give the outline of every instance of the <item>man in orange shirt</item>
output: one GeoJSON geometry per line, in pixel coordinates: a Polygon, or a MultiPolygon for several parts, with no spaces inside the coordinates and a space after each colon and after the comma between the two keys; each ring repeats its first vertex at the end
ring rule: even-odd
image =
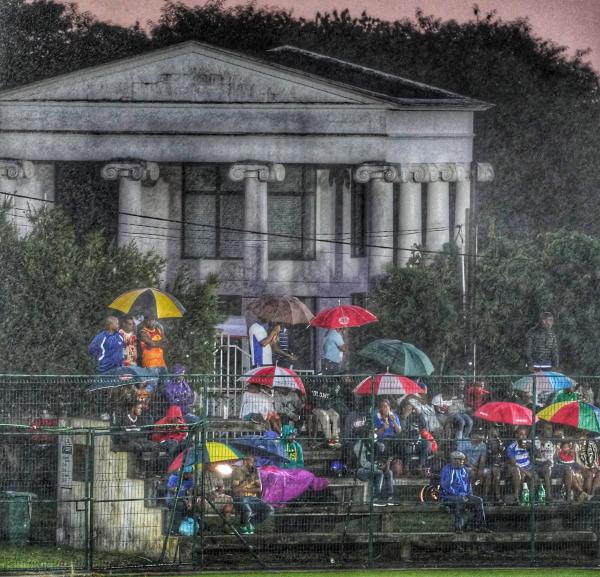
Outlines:
{"type": "MultiPolygon", "coordinates": [[[[158,325],[155,313],[150,313],[145,316],[143,323],[143,327],[139,333],[139,337],[142,355],[141,363],[143,367],[155,370],[160,376],[168,373],[164,355],[164,349],[167,343],[164,334],[163,329],[158,325]]],[[[148,390],[149,385],[145,388],[148,390]]]]}

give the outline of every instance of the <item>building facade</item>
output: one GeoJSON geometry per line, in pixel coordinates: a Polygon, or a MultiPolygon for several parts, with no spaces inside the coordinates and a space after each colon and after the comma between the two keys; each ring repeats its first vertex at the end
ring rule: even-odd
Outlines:
{"type": "Polygon", "coordinates": [[[418,244],[437,252],[451,239],[464,246],[473,179],[490,180],[494,174],[489,164],[472,165],[474,113],[490,107],[487,103],[291,47],[281,47],[258,59],[194,42],[186,43],[71,73],[0,93],[0,193],[12,196],[14,216],[23,233],[28,230],[22,211],[60,200],[69,166],[94,167],[88,183],[90,204],[98,186],[112,192],[115,228],[119,244],[134,242],[144,250],[152,249],[166,259],[166,278],[172,278],[183,263],[201,279],[215,272],[221,278],[221,291],[243,309],[242,300],[266,293],[305,296],[316,309],[368,292],[369,284],[391,264],[404,265],[418,244]]]}

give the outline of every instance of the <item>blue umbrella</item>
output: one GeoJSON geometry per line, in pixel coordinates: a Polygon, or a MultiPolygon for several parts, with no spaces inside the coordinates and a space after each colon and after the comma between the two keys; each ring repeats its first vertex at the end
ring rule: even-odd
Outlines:
{"type": "MultiPolygon", "coordinates": [[[[246,455],[251,455],[276,463],[285,463],[290,461],[285,452],[283,446],[279,439],[271,439],[258,435],[250,435],[228,440],[229,445],[241,451],[246,455]]],[[[269,464],[264,462],[261,464],[269,464]]]]}
{"type": "Polygon", "coordinates": [[[536,381],[536,389],[538,396],[542,399],[547,397],[559,390],[573,387],[577,384],[571,379],[561,373],[541,371],[534,374],[527,375],[517,380],[513,385],[513,389],[520,391],[533,392],[534,376],[536,381]]]}
{"type": "Polygon", "coordinates": [[[87,390],[94,391],[105,389],[110,389],[130,385],[134,385],[138,386],[147,383],[153,383],[155,387],[158,381],[158,376],[154,371],[137,366],[123,367],[116,368],[96,376],[93,382],[87,390]]]}

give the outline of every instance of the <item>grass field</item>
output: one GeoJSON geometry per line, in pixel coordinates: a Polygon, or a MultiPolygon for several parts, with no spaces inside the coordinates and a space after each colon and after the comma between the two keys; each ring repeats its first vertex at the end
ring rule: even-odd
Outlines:
{"type": "Polygon", "coordinates": [[[288,572],[276,571],[263,571],[259,573],[243,573],[237,572],[205,573],[194,575],[187,575],[184,577],[232,577],[237,574],[243,577],[267,577],[271,576],[284,577],[321,577],[325,576],[334,577],[425,577],[430,575],[434,577],[554,577],[600,577],[600,569],[492,569],[483,568],[479,569],[402,569],[395,570],[383,569],[345,571],[292,571],[288,572]]]}

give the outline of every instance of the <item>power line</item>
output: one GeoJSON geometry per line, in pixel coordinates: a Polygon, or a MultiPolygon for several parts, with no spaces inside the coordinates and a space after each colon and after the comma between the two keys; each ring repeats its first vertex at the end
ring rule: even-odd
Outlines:
{"type": "MultiPolygon", "coordinates": [[[[318,237],[314,237],[264,231],[258,231],[241,228],[201,223],[179,219],[144,215],[122,211],[118,211],[117,214],[134,218],[147,219],[160,222],[177,224],[214,230],[226,231],[259,236],[280,238],[297,240],[306,242],[311,241],[328,244],[350,246],[355,246],[359,243],[336,239],[323,239],[318,237]]],[[[435,250],[424,248],[417,249],[404,247],[396,247],[396,250],[413,253],[416,251],[421,254],[440,255],[447,254],[442,250],[435,250]]],[[[0,192],[0,194],[10,197],[18,198],[22,198],[39,202],[57,204],[57,200],[43,199],[15,193],[0,192]]],[[[390,246],[374,244],[366,242],[359,242],[361,248],[377,248],[387,250],[391,250],[390,246]]],[[[240,242],[250,241],[255,243],[261,241],[261,239],[245,239],[239,238],[240,242]]],[[[475,255],[478,259],[485,258],[489,258],[493,259],[497,258],[490,255],[475,255]]],[[[467,253],[459,252],[456,255],[468,257],[473,255],[467,253]]],[[[149,228],[164,228],[154,225],[144,225],[149,228]]]]}

